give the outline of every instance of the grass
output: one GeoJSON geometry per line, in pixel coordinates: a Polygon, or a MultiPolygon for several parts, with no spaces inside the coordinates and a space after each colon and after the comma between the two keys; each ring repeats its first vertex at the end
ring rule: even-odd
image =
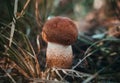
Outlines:
{"type": "Polygon", "coordinates": [[[102,82],[109,83],[119,83],[120,69],[119,64],[120,66],[120,46],[119,48],[120,43],[120,39],[118,38],[104,36],[100,39],[98,38],[97,40],[91,36],[84,35],[80,35],[78,39],[76,44],[72,46],[75,47],[73,67],[70,69],[65,69],[55,68],[47,69],[46,67],[44,72],[42,68],[41,67],[41,63],[45,68],[45,63],[44,65],[41,61],[40,62],[38,57],[41,56],[41,60],[46,60],[44,56],[41,52],[46,46],[43,42],[41,37],[41,33],[42,27],[49,16],[55,15],[52,13],[56,10],[51,8],[55,7],[53,2],[49,0],[36,0],[34,1],[30,0],[22,1],[15,0],[14,2],[8,1],[3,2],[7,5],[6,8],[8,10],[2,10],[9,16],[5,16],[8,18],[3,17],[1,18],[0,23],[0,76],[0,82],[8,81],[11,83],[15,83],[19,82],[22,83],[27,81],[25,80],[29,80],[31,82],[36,82],[57,83],[68,83],[72,81],[72,82],[77,83],[81,82],[82,83],[97,83],[95,82],[104,83],[102,82]],[[60,80],[56,81],[52,79],[53,73],[56,74],[59,79],[60,80]],[[78,52],[75,51],[78,50],[78,52]],[[10,20],[5,20],[8,19],[10,20]]]}

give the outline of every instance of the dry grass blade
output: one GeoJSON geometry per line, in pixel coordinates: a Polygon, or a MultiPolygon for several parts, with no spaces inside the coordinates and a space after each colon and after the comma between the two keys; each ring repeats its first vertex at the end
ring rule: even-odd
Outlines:
{"type": "MultiPolygon", "coordinates": [[[[29,55],[30,53],[26,51],[24,51],[22,48],[18,47],[18,50],[17,53],[19,53],[19,55],[17,55],[17,56],[21,56],[21,60],[23,62],[23,64],[26,68],[25,69],[26,69],[26,72],[28,72],[29,75],[30,75],[30,77],[32,76],[33,78],[39,77],[40,76],[40,69],[39,69],[39,66],[38,67],[36,62],[37,62],[37,60],[34,55],[34,58],[33,57],[31,57],[31,55],[29,55]],[[36,66],[37,66],[37,67],[36,66]],[[38,69],[37,69],[38,68],[38,69]]],[[[20,58],[17,58],[18,61],[20,58]]],[[[15,50],[14,48],[13,50],[15,50]]],[[[21,67],[22,69],[23,67],[21,67]]],[[[18,64],[20,64],[18,63],[18,64]]],[[[16,55],[15,56],[16,56],[16,55]]]]}
{"type": "Polygon", "coordinates": [[[54,71],[61,71],[65,74],[72,77],[80,77],[81,78],[88,77],[92,76],[92,75],[85,73],[79,72],[75,70],[71,69],[63,69],[57,68],[53,68],[54,71]]]}
{"type": "Polygon", "coordinates": [[[88,83],[97,76],[98,76],[100,72],[104,70],[106,68],[103,68],[91,76],[87,78],[87,79],[82,82],[83,83],[88,83]]]}
{"type": "Polygon", "coordinates": [[[13,78],[6,70],[1,67],[0,67],[6,74],[11,80],[13,83],[17,83],[13,78]]]}
{"type": "Polygon", "coordinates": [[[54,72],[59,76],[62,81],[63,79],[61,75],[60,75],[59,71],[54,68],[52,68],[52,72],[56,71],[54,72]]]}
{"type": "Polygon", "coordinates": [[[13,37],[15,28],[15,26],[14,22],[12,22],[11,31],[10,37],[9,46],[10,48],[12,41],[13,37]]]}
{"type": "Polygon", "coordinates": [[[43,3],[42,2],[42,0],[35,0],[35,12],[37,23],[39,27],[42,27],[43,22],[42,24],[42,19],[39,12],[39,4],[43,3]]]}
{"type": "Polygon", "coordinates": [[[95,50],[91,52],[86,55],[83,59],[79,60],[79,61],[75,66],[74,65],[72,69],[74,69],[79,65],[85,60],[86,60],[86,58],[93,54],[96,50],[95,50]]]}
{"type": "Polygon", "coordinates": [[[13,21],[11,25],[12,25],[11,28],[11,32],[10,36],[9,47],[11,46],[12,41],[14,33],[16,20],[15,21],[17,11],[18,5],[18,0],[15,0],[14,5],[14,13],[15,19],[13,16],[13,21]]]}
{"type": "MultiPolygon", "coordinates": [[[[19,34],[23,36],[21,38],[23,39],[25,47],[26,45],[27,47],[27,49],[25,49],[21,47],[17,44],[17,42],[12,41],[12,43],[11,48],[10,46],[7,52],[7,54],[3,54],[6,56],[12,61],[16,63],[16,67],[19,72],[21,73],[27,78],[31,77],[36,78],[40,77],[40,69],[36,54],[35,53],[33,48],[29,40],[24,34],[21,33],[19,34]]],[[[10,40],[8,37],[2,34],[1,35],[2,39],[5,40],[10,40]]],[[[8,42],[3,42],[6,43],[8,42]]]]}
{"type": "Polygon", "coordinates": [[[35,52],[29,40],[26,36],[27,35],[22,34],[25,41],[27,45],[29,50],[33,55],[34,56],[36,56],[35,52]]]}
{"type": "MultiPolygon", "coordinates": [[[[112,39],[112,40],[108,38],[104,38],[106,39],[103,39],[94,43],[90,46],[88,47],[84,54],[85,57],[83,59],[79,60],[79,61],[75,66],[74,65],[72,69],[74,69],[78,66],[87,58],[93,54],[97,51],[98,51],[100,47],[103,47],[98,45],[101,44],[99,43],[106,41],[118,41],[119,43],[120,40],[118,39],[112,39]],[[98,49],[96,49],[92,51],[91,52],[92,47],[96,47],[98,49]]],[[[106,44],[107,45],[109,42],[106,43],[106,44]]]]}
{"type": "Polygon", "coordinates": [[[27,77],[25,78],[30,78],[30,76],[18,65],[16,65],[15,68],[19,70],[18,71],[22,74],[23,74],[23,76],[27,77]]]}
{"type": "Polygon", "coordinates": [[[23,56],[21,56],[21,54],[16,50],[11,48],[8,53],[9,53],[9,56],[8,56],[11,61],[16,62],[14,63],[18,66],[17,69],[19,67],[18,72],[19,71],[23,71],[21,73],[27,77],[30,77],[31,76],[30,72],[31,73],[28,68],[25,60],[23,56]],[[21,70],[19,70],[20,69],[21,67],[21,70]],[[23,72],[24,72],[24,73],[23,74],[23,72]],[[25,75],[25,73],[26,73],[26,74],[25,75]]]}
{"type": "Polygon", "coordinates": [[[64,81],[66,82],[62,81],[56,81],[52,80],[40,79],[29,79],[33,82],[31,83],[70,83],[68,82],[64,81]]]}
{"type": "Polygon", "coordinates": [[[30,42],[26,36],[25,37],[27,41],[27,45],[28,44],[31,50],[31,51],[35,57],[36,69],[38,75],[40,76],[40,70],[39,63],[37,57],[37,55],[36,55],[34,50],[30,42]]]}
{"type": "Polygon", "coordinates": [[[38,49],[37,53],[40,53],[40,41],[39,43],[40,36],[38,34],[36,39],[37,43],[37,47],[38,49]]]}
{"type": "Polygon", "coordinates": [[[29,70],[30,73],[32,77],[36,77],[36,71],[35,73],[36,70],[34,66],[32,58],[30,57],[29,56],[23,49],[19,48],[21,55],[23,55],[24,58],[23,59],[26,66],[29,70]]]}
{"type": "Polygon", "coordinates": [[[30,2],[30,0],[27,0],[27,1],[24,6],[22,10],[18,16],[17,19],[18,19],[23,16],[25,10],[30,2]]]}

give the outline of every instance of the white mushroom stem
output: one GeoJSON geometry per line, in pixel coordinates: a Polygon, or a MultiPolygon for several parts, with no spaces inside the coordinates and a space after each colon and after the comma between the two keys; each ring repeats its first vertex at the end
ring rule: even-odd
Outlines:
{"type": "Polygon", "coordinates": [[[59,44],[48,42],[47,52],[46,57],[47,60],[46,61],[48,67],[52,67],[65,68],[70,68],[72,65],[73,56],[72,49],[71,45],[66,46],[59,44]]]}

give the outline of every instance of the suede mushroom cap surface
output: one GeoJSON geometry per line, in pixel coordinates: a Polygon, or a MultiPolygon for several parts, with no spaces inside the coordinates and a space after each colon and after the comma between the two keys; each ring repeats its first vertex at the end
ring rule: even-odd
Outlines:
{"type": "Polygon", "coordinates": [[[51,42],[60,44],[65,45],[70,45],[74,43],[77,38],[78,34],[78,31],[76,26],[72,20],[66,17],[62,17],[59,16],[52,18],[45,23],[43,27],[42,33],[43,39],[47,41],[47,42],[51,42]]]}

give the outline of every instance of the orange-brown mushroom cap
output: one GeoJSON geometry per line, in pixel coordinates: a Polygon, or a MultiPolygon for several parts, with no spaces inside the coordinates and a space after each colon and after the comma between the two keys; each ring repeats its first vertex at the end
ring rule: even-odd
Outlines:
{"type": "Polygon", "coordinates": [[[49,42],[52,42],[64,45],[69,45],[73,43],[74,43],[77,38],[78,34],[78,31],[76,26],[71,19],[64,17],[56,16],[58,17],[55,17],[49,20],[45,23],[43,27],[42,34],[43,39],[49,42]]]}

